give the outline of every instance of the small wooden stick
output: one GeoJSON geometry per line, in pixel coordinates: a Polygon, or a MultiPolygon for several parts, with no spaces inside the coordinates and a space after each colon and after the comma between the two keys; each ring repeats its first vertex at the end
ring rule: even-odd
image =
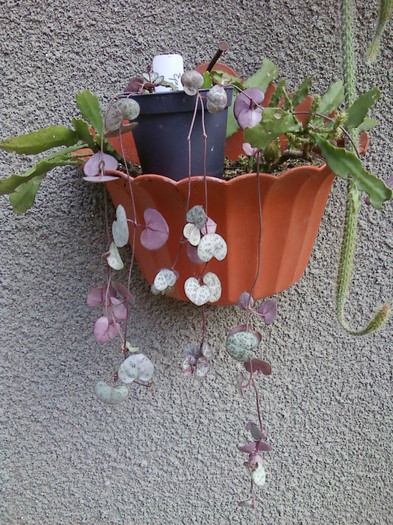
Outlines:
{"type": "Polygon", "coordinates": [[[219,47],[213,58],[211,60],[207,68],[207,71],[210,72],[222,54],[228,50],[228,43],[225,41],[223,41],[219,43],[219,47]]]}

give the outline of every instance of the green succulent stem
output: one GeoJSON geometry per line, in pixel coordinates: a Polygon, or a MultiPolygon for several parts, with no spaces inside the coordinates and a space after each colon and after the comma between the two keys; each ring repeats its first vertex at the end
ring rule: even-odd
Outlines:
{"type": "MultiPolygon", "coordinates": [[[[357,336],[365,335],[379,329],[389,317],[390,307],[386,304],[381,307],[364,329],[357,331],[351,329],[344,319],[344,308],[352,278],[354,255],[355,255],[358,218],[361,202],[360,193],[354,180],[350,177],[347,184],[347,198],[343,237],[341,246],[337,279],[336,302],[336,311],[338,320],[343,329],[349,334],[357,336]]],[[[352,0],[341,0],[341,32],[343,59],[344,93],[346,109],[350,108],[355,100],[355,66],[352,19],[352,0]]],[[[358,144],[358,133],[352,128],[350,134],[354,144],[358,144]]],[[[350,145],[351,150],[355,148],[350,145]]]]}

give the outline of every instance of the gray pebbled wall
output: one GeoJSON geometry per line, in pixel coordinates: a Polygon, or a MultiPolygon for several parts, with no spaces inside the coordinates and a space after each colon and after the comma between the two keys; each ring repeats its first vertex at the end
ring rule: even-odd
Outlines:
{"type": "MultiPolygon", "coordinates": [[[[103,268],[98,255],[103,251],[103,190],[84,183],[77,172],[67,168],[49,174],[31,211],[16,218],[5,198],[1,198],[1,256],[2,442],[2,476],[1,523],[5,525],[134,525],[205,524],[214,525],[254,523],[251,511],[237,508],[236,502],[248,497],[249,483],[237,446],[246,440],[245,424],[256,417],[251,391],[243,400],[236,393],[237,364],[226,359],[223,343],[227,329],[243,319],[235,308],[209,307],[208,333],[216,354],[211,372],[203,381],[183,379],[180,366],[184,342],[197,339],[202,325],[199,311],[190,305],[153,297],[137,269],[133,283],[137,306],[132,312],[131,339],[156,363],[154,389],[133,388],[129,400],[113,409],[99,403],[92,392],[96,380],[108,378],[119,357],[113,347],[96,345],[91,331],[97,312],[84,305],[88,289],[101,283],[103,268]]],[[[273,375],[259,381],[264,421],[273,450],[266,458],[267,485],[256,493],[263,524],[302,525],[391,524],[392,492],[392,321],[379,333],[358,340],[339,330],[333,311],[334,278],[341,232],[345,185],[336,180],[308,268],[300,282],[276,297],[280,315],[263,341],[261,355],[272,364],[273,375]]],[[[255,70],[264,55],[275,61],[293,89],[306,75],[313,75],[317,91],[341,76],[338,2],[220,0],[168,1],[62,0],[0,0],[1,139],[51,123],[67,124],[76,111],[74,94],[85,87],[93,90],[104,104],[159,52],[181,51],[189,68],[211,57],[219,40],[226,39],[231,45],[225,60],[243,76],[255,70]]],[[[381,301],[393,301],[392,239],[392,203],[381,214],[364,205],[361,213],[354,281],[347,313],[354,327],[361,327],[381,301]]],[[[372,141],[366,166],[386,179],[391,175],[393,131],[393,34],[391,25],[377,66],[359,65],[359,91],[379,85],[384,93],[374,112],[381,125],[371,132],[372,141]]],[[[357,1],[357,51],[360,59],[375,27],[377,1],[357,1]]],[[[20,172],[29,166],[28,160],[0,153],[1,176],[20,172]]]]}

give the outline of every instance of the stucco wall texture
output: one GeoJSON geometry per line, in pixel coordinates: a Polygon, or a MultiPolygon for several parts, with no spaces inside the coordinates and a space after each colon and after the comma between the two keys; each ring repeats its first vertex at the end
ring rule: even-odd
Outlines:
{"type": "MultiPolygon", "coordinates": [[[[92,329],[98,311],[85,306],[87,290],[100,284],[105,274],[100,258],[105,244],[102,188],[84,183],[76,170],[59,168],[46,178],[34,207],[23,216],[15,216],[6,198],[0,199],[1,213],[2,492],[0,518],[2,525],[134,525],[205,524],[214,525],[254,523],[251,509],[237,509],[237,502],[249,496],[249,479],[237,446],[248,439],[245,423],[256,418],[254,398],[250,391],[243,400],[236,392],[236,379],[240,365],[227,359],[224,344],[226,331],[243,319],[235,307],[208,307],[207,317],[209,338],[216,354],[211,371],[203,380],[183,378],[180,366],[185,342],[198,339],[202,323],[198,308],[167,298],[153,297],[137,268],[133,288],[137,304],[131,313],[130,340],[155,362],[156,371],[153,389],[133,388],[127,401],[113,408],[100,403],[93,394],[95,381],[108,378],[120,356],[112,346],[95,344],[92,329]]],[[[335,181],[307,271],[299,282],[277,296],[279,316],[262,341],[261,356],[272,364],[273,375],[258,380],[264,421],[272,452],[266,455],[267,484],[256,492],[263,525],[392,524],[392,321],[378,333],[362,338],[349,337],[339,328],[334,313],[334,287],[346,184],[335,181]]],[[[275,62],[293,90],[305,76],[312,75],[316,93],[341,76],[339,2],[220,0],[168,1],[81,0],[0,0],[1,42],[0,139],[50,124],[67,124],[76,113],[75,94],[86,87],[98,95],[102,105],[126,85],[131,76],[142,71],[157,52],[182,52],[187,69],[210,58],[223,38],[230,44],[225,61],[244,76],[256,70],[264,55],[275,62]]],[[[393,300],[392,239],[392,203],[388,203],[380,213],[365,205],[361,211],[354,277],[347,314],[352,326],[361,327],[380,303],[393,300]]],[[[357,1],[356,21],[359,93],[378,85],[384,94],[373,112],[381,124],[372,132],[367,167],[387,180],[393,167],[393,39],[392,24],[388,29],[377,65],[364,65],[365,46],[373,34],[379,1],[357,1]]],[[[29,166],[28,159],[0,153],[1,176],[20,172],[29,166]]]]}

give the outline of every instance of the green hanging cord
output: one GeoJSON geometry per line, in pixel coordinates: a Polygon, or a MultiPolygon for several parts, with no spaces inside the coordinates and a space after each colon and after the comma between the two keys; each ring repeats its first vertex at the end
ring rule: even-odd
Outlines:
{"type": "MultiPolygon", "coordinates": [[[[361,204],[360,194],[353,180],[349,180],[347,187],[347,198],[343,237],[340,254],[337,280],[336,303],[336,312],[339,323],[348,334],[359,336],[364,335],[377,330],[383,325],[389,316],[390,306],[386,304],[381,307],[363,330],[357,331],[351,329],[344,320],[344,307],[352,276],[353,264],[356,247],[356,239],[358,216],[361,204]]],[[[352,21],[352,0],[341,0],[341,32],[343,59],[344,87],[345,91],[345,103],[347,108],[351,106],[355,99],[355,66],[352,21]]],[[[358,134],[351,130],[351,136],[356,145],[358,141],[358,134]]]]}
{"type": "Polygon", "coordinates": [[[379,52],[381,38],[387,22],[389,18],[392,13],[393,7],[393,0],[380,0],[379,17],[378,22],[373,41],[370,45],[368,52],[368,63],[374,62],[379,52]]]}

